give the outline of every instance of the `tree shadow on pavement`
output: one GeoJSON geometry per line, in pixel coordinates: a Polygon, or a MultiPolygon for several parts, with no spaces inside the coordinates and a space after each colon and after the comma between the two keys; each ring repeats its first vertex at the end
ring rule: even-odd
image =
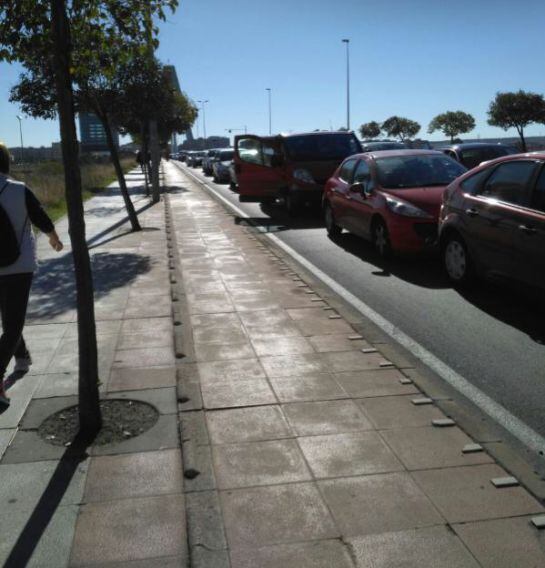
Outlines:
{"type": "Polygon", "coordinates": [[[70,446],[66,449],[57,466],[49,482],[26,524],[20,534],[4,564],[4,568],[20,568],[26,566],[30,560],[48,525],[56,512],[64,496],[79,465],[88,458],[87,448],[93,443],[95,436],[85,436],[78,434],[70,446]]]}
{"type": "MultiPolygon", "coordinates": [[[[71,253],[59,258],[49,259],[41,262],[40,270],[35,277],[32,288],[27,317],[31,319],[49,319],[76,308],[76,293],[74,267],[71,253]]],[[[91,258],[95,301],[107,295],[116,288],[120,288],[128,285],[141,275],[150,271],[153,262],[149,256],[133,253],[107,252],[96,252],[91,258]]]]}

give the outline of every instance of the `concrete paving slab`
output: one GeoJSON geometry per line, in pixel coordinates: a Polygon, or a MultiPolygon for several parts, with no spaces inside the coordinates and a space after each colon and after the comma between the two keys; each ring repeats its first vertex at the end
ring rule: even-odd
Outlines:
{"type": "Polygon", "coordinates": [[[168,387],[176,386],[176,375],[174,366],[166,366],[164,367],[147,367],[133,368],[129,367],[112,370],[108,384],[108,392],[139,390],[142,389],[158,389],[168,387]]]}
{"type": "Polygon", "coordinates": [[[440,418],[444,416],[440,410],[434,406],[416,406],[411,403],[412,396],[385,396],[371,398],[361,399],[357,401],[362,407],[377,429],[409,428],[429,426],[432,419],[440,418]]]}
{"type": "Polygon", "coordinates": [[[400,379],[404,377],[398,370],[383,369],[385,370],[360,371],[352,372],[335,373],[334,378],[345,391],[351,396],[361,398],[370,397],[400,395],[408,394],[419,393],[418,389],[413,385],[405,385],[400,383],[400,379]]]}
{"type": "Polygon", "coordinates": [[[176,387],[172,386],[173,387],[158,388],[145,390],[121,391],[109,393],[106,397],[107,399],[130,400],[135,400],[147,403],[155,407],[160,414],[176,414],[178,409],[177,402],[176,387]]]}
{"type": "MultiPolygon", "coordinates": [[[[181,557],[161,557],[152,559],[148,558],[144,560],[131,561],[127,562],[101,563],[99,568],[186,568],[187,564],[187,558],[181,557]]],[[[85,565],[88,566],[94,566],[97,568],[97,565],[85,565]]]]}
{"type": "Polygon", "coordinates": [[[1,459],[10,443],[18,429],[13,428],[11,429],[0,429],[0,459],[1,459]]]}
{"type": "Polygon", "coordinates": [[[100,455],[111,455],[125,453],[129,453],[176,448],[179,446],[177,415],[173,414],[160,415],[159,419],[151,429],[138,436],[118,443],[99,446],[95,446],[91,448],[91,455],[95,456],[100,455]]]}
{"type": "Polygon", "coordinates": [[[326,540],[301,543],[275,545],[257,548],[236,549],[231,551],[231,562],[233,567],[240,568],[347,568],[353,568],[352,561],[345,545],[337,540],[326,540]]]}
{"type": "Polygon", "coordinates": [[[267,310],[246,311],[239,314],[241,321],[246,328],[259,327],[271,325],[271,326],[288,325],[292,323],[292,321],[286,311],[279,309],[269,309],[267,310]]]}
{"type": "MultiPolygon", "coordinates": [[[[12,566],[23,565],[29,568],[62,567],[68,566],[75,525],[79,509],[78,505],[65,505],[57,508],[40,538],[38,543],[28,562],[22,560],[29,552],[30,546],[35,537],[36,527],[33,535],[28,537],[15,548],[17,542],[20,535],[25,528],[30,529],[31,525],[26,524],[30,521],[34,508],[12,510],[9,514],[9,522],[0,522],[2,537],[0,541],[0,564],[4,565],[11,553],[22,552],[23,556],[13,557],[10,561],[12,566]]],[[[3,515],[3,521],[8,521],[5,509],[3,515]]]]}
{"type": "Polygon", "coordinates": [[[74,566],[145,559],[149,558],[181,556],[186,553],[184,534],[184,518],[182,514],[184,504],[183,495],[165,495],[165,496],[118,500],[106,502],[85,504],[81,509],[76,527],[70,565],[74,566]]]}
{"type": "Polygon", "coordinates": [[[418,528],[444,523],[442,519],[430,501],[414,482],[407,473],[389,473],[324,481],[319,482],[319,487],[334,518],[344,537],[418,528]]]}
{"type": "Polygon", "coordinates": [[[172,321],[170,317],[156,317],[154,318],[139,318],[124,320],[122,323],[120,330],[121,334],[130,334],[155,331],[159,332],[170,331],[172,327],[172,321]]]}
{"type": "Polygon", "coordinates": [[[225,382],[218,382],[211,384],[204,384],[201,388],[202,396],[205,408],[212,409],[275,404],[277,400],[269,384],[265,378],[242,378],[225,382]]]}
{"type": "Polygon", "coordinates": [[[303,437],[297,440],[313,473],[316,478],[330,478],[400,471],[404,469],[402,465],[376,432],[359,432],[332,435],[303,437]]]}
{"type": "Polygon", "coordinates": [[[262,367],[257,359],[240,359],[242,360],[227,361],[201,362],[197,364],[202,385],[213,385],[220,382],[227,382],[240,379],[250,379],[265,378],[265,374],[262,367]]]}
{"type": "Polygon", "coordinates": [[[8,464],[0,463],[0,477],[2,481],[0,488],[0,507],[5,518],[9,518],[11,513],[20,510],[34,507],[46,490],[53,495],[63,490],[61,505],[67,505],[78,504],[82,501],[85,479],[87,472],[89,460],[78,462],[73,461],[68,462],[40,461],[30,463],[8,464]],[[55,474],[57,482],[54,487],[48,485],[55,474]],[[63,481],[66,476],[68,485],[64,488],[63,481]]]}
{"type": "Polygon", "coordinates": [[[302,374],[317,373],[323,373],[328,372],[328,368],[326,364],[322,359],[322,354],[308,353],[307,354],[261,357],[260,361],[268,377],[294,377],[302,374]]]}
{"type": "Polygon", "coordinates": [[[214,446],[212,450],[218,487],[224,489],[277,484],[311,480],[311,476],[299,448],[294,440],[275,440],[271,441],[214,446]]]}
{"type": "Polygon", "coordinates": [[[156,348],[147,348],[120,350],[116,350],[113,368],[166,366],[173,365],[175,361],[173,351],[171,347],[158,347],[156,348]]]}
{"type": "Polygon", "coordinates": [[[507,475],[505,471],[496,465],[480,465],[472,466],[412,472],[412,476],[449,522],[463,522],[529,514],[544,512],[543,507],[521,487],[516,487],[497,489],[490,483],[490,479],[507,475]]]}
{"type": "Polygon", "coordinates": [[[121,455],[93,457],[90,464],[85,489],[84,502],[92,502],[179,493],[182,486],[182,461],[180,449],[171,450],[153,451],[121,455]]]}
{"type": "Polygon", "coordinates": [[[328,400],[348,398],[348,396],[333,379],[331,375],[327,373],[314,373],[299,375],[296,377],[276,377],[269,379],[276,395],[281,402],[290,402],[309,401],[328,400]]]}
{"type": "Polygon", "coordinates": [[[38,389],[44,379],[44,376],[32,375],[25,375],[22,379],[18,380],[14,385],[10,387],[7,393],[11,400],[10,407],[0,415],[0,428],[17,428],[35,391],[38,389]]]}
{"type": "Polygon", "coordinates": [[[195,343],[195,352],[197,362],[212,361],[219,361],[243,359],[256,359],[256,353],[249,342],[241,342],[243,343],[225,344],[219,345],[213,344],[195,343]]]}
{"type": "Polygon", "coordinates": [[[68,373],[50,374],[44,375],[39,386],[33,396],[33,398],[69,397],[72,396],[76,396],[78,392],[78,378],[76,373],[68,373]]]}
{"type": "Polygon", "coordinates": [[[244,547],[258,547],[263,545],[290,542],[335,538],[340,536],[330,514],[314,484],[305,483],[283,485],[226,491],[220,493],[229,547],[233,549],[244,547]]]}
{"type": "Polygon", "coordinates": [[[336,373],[352,371],[362,371],[374,369],[380,369],[385,360],[383,356],[379,353],[364,353],[361,351],[330,352],[324,353],[323,356],[330,371],[336,373]]]}
{"type": "Polygon", "coordinates": [[[221,444],[289,438],[293,436],[292,432],[279,406],[261,406],[238,409],[211,411],[206,414],[208,428],[212,444],[221,444]]]}
{"type": "Polygon", "coordinates": [[[23,430],[38,429],[45,419],[59,411],[78,405],[78,397],[55,397],[57,398],[37,399],[33,399],[30,403],[20,426],[23,430]]]}
{"type": "Polygon", "coordinates": [[[290,355],[310,353],[314,353],[314,350],[311,344],[302,336],[276,336],[272,338],[256,338],[252,339],[252,344],[258,356],[260,357],[272,355],[290,355]]]}
{"type": "Polygon", "coordinates": [[[485,452],[468,454],[462,452],[464,446],[472,441],[458,428],[439,429],[431,427],[423,427],[421,428],[408,428],[394,429],[381,432],[382,436],[408,470],[440,468],[459,466],[467,466],[477,464],[493,463],[492,458],[485,452]]]}
{"type": "Polygon", "coordinates": [[[530,518],[526,517],[501,519],[453,525],[453,529],[471,552],[484,568],[536,568],[545,566],[545,532],[536,530],[530,523],[530,518]]]}
{"type": "Polygon", "coordinates": [[[293,403],[283,405],[284,412],[292,428],[300,436],[338,433],[372,429],[372,425],[361,410],[352,400],[337,400],[335,401],[324,401],[293,403]]]}
{"type": "Polygon", "coordinates": [[[10,445],[6,450],[2,459],[2,464],[34,462],[49,460],[60,460],[67,448],[61,446],[55,446],[45,442],[37,433],[35,430],[18,430],[10,445]]]}
{"type": "Polygon", "coordinates": [[[420,568],[478,568],[479,565],[456,536],[444,526],[360,536],[348,539],[348,543],[352,550],[355,558],[357,568],[388,568],[406,566],[412,566],[420,568]]]}
{"type": "Polygon", "coordinates": [[[193,327],[193,337],[196,344],[217,345],[227,345],[245,343],[248,338],[241,324],[229,324],[225,325],[219,326],[213,328],[207,327],[193,327]]]}
{"type": "Polygon", "coordinates": [[[310,343],[317,352],[339,352],[356,350],[360,350],[364,348],[369,348],[370,344],[362,338],[357,340],[351,340],[352,335],[346,335],[336,334],[334,335],[321,335],[311,336],[307,338],[310,343]]]}
{"type": "Polygon", "coordinates": [[[117,348],[121,350],[130,349],[135,349],[148,347],[171,347],[173,342],[172,331],[149,331],[132,334],[122,334],[119,338],[117,348]]]}

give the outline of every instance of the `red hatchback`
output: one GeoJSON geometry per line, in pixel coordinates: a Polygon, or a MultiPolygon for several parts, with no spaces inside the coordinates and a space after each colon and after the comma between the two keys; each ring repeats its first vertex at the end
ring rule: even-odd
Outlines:
{"type": "Polygon", "coordinates": [[[467,170],[464,166],[440,152],[425,150],[396,150],[392,151],[381,151],[351,156],[342,163],[326,184],[323,201],[326,228],[330,236],[336,236],[344,229],[372,241],[381,256],[386,256],[392,251],[407,253],[419,252],[436,244],[437,236],[437,225],[443,193],[447,185],[467,170]]]}
{"type": "Polygon", "coordinates": [[[482,164],[455,181],[445,191],[440,223],[440,241],[444,266],[451,281],[459,285],[469,282],[474,275],[499,276],[515,279],[545,290],[545,151],[507,156],[482,164]]]}

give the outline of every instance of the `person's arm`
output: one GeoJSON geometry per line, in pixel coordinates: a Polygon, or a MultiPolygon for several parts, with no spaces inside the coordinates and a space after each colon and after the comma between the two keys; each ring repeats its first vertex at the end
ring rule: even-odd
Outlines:
{"type": "Polygon", "coordinates": [[[25,200],[29,219],[31,223],[48,236],[51,247],[57,251],[61,251],[64,246],[55,230],[54,226],[51,220],[36,197],[27,186],[25,189],[25,200]]]}

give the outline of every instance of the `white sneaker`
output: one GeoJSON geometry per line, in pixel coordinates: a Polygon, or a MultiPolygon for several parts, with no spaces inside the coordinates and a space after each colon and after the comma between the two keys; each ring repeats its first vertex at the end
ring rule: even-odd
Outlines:
{"type": "Polygon", "coordinates": [[[30,355],[26,356],[28,357],[22,358],[16,358],[15,366],[14,368],[14,372],[28,372],[32,363],[32,359],[30,355]]]}

